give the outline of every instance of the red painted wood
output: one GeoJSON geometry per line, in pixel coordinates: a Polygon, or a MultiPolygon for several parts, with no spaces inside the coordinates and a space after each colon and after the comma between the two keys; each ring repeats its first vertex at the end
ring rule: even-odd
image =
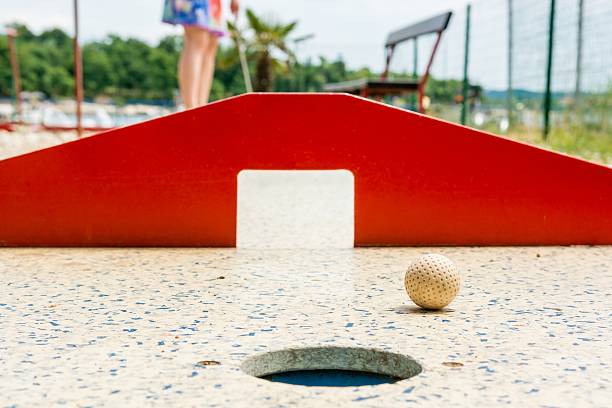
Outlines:
{"type": "Polygon", "coordinates": [[[425,90],[430,76],[430,72],[442,38],[443,31],[438,31],[436,39],[431,54],[426,67],[425,71],[419,81],[418,94],[418,111],[421,113],[425,113],[426,109],[425,110],[424,104],[425,90]]]}
{"type": "Polygon", "coordinates": [[[0,130],[6,131],[8,132],[12,132],[14,131],[14,127],[13,124],[9,122],[4,122],[6,123],[0,123],[0,130]]]}
{"type": "Polygon", "coordinates": [[[143,123],[102,133],[88,138],[6,160],[0,162],[0,245],[10,246],[235,246],[237,175],[242,169],[349,169],[355,175],[355,241],[357,246],[414,245],[612,244],[612,169],[360,98],[338,94],[250,94],[143,123]]]}

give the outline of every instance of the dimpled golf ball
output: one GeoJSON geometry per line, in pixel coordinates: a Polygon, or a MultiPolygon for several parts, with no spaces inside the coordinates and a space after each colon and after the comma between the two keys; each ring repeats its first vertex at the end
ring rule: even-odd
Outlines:
{"type": "Polygon", "coordinates": [[[444,256],[436,254],[428,254],[419,257],[410,265],[405,275],[405,287],[408,294],[412,301],[422,308],[435,310],[443,308],[452,302],[460,290],[460,275],[456,267],[452,261],[444,256]]]}

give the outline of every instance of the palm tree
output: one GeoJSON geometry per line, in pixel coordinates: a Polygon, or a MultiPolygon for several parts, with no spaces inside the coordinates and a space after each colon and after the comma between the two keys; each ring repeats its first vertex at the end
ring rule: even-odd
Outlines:
{"type": "MultiPolygon", "coordinates": [[[[254,90],[258,92],[269,92],[272,90],[274,71],[282,69],[287,69],[290,64],[296,60],[294,53],[289,49],[288,42],[288,38],[297,25],[297,21],[285,24],[267,20],[257,16],[251,9],[247,9],[246,12],[250,30],[254,33],[251,39],[242,39],[248,50],[249,56],[255,58],[255,73],[254,90]],[[281,60],[280,55],[286,57],[281,60]]],[[[239,29],[233,24],[229,23],[229,27],[234,36],[240,36],[239,29]]]]}

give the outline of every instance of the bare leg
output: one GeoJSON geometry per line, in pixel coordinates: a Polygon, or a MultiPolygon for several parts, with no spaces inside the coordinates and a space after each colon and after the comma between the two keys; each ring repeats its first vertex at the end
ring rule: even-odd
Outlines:
{"type": "Polygon", "coordinates": [[[218,46],[218,38],[214,35],[208,32],[207,33],[208,39],[205,53],[202,62],[200,86],[199,91],[198,100],[199,106],[208,103],[211,88],[214,76],[216,55],[218,46]]]}
{"type": "Polygon", "coordinates": [[[208,32],[200,28],[184,26],[185,33],[184,38],[184,45],[178,67],[180,91],[186,110],[198,106],[198,95],[201,84],[203,62],[208,43],[208,32]]]}

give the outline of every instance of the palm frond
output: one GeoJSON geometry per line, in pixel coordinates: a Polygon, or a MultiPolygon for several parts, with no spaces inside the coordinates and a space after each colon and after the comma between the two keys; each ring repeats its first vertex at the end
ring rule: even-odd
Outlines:
{"type": "Polygon", "coordinates": [[[268,27],[266,27],[266,25],[263,20],[262,20],[257,16],[254,13],[251,9],[247,9],[246,12],[247,17],[249,24],[253,30],[257,33],[265,32],[268,31],[268,27]]]}
{"type": "Polygon", "coordinates": [[[285,37],[295,29],[298,23],[299,22],[295,21],[293,22],[292,22],[287,25],[279,26],[281,36],[285,37]]]}
{"type": "Polygon", "coordinates": [[[315,35],[313,34],[308,34],[306,35],[305,35],[292,39],[291,42],[296,43],[298,43],[306,41],[311,39],[315,37],[315,35]]]}

